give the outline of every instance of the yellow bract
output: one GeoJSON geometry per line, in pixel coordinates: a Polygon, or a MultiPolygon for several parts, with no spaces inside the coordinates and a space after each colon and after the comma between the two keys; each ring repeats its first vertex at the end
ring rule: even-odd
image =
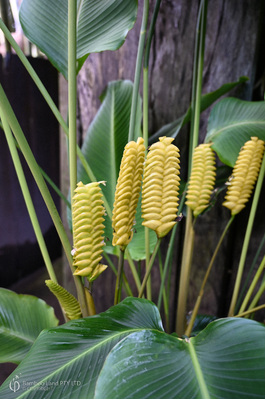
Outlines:
{"type": "Polygon", "coordinates": [[[78,182],[73,199],[73,210],[72,214],[73,222],[73,238],[74,242],[73,259],[73,265],[77,268],[73,275],[80,275],[86,277],[90,281],[95,280],[107,267],[106,265],[100,264],[102,257],[104,242],[104,227],[103,223],[105,210],[103,206],[102,194],[100,187],[100,182],[93,182],[85,185],[81,182],[78,182]]]}
{"type": "Polygon", "coordinates": [[[190,207],[193,211],[193,215],[196,217],[204,211],[208,207],[211,195],[214,187],[216,176],[215,158],[215,154],[211,147],[211,144],[201,144],[194,149],[191,174],[189,182],[188,189],[186,197],[187,198],[186,205],[190,207]]]}
{"type": "Polygon", "coordinates": [[[45,282],[48,287],[53,294],[55,295],[62,307],[66,315],[66,316],[69,320],[78,319],[82,317],[80,306],[76,298],[65,289],[63,287],[56,283],[51,280],[46,280],[45,282]]]}
{"type": "Polygon", "coordinates": [[[179,150],[176,146],[172,144],[173,138],[167,137],[162,137],[150,147],[145,164],[144,173],[142,195],[142,217],[144,220],[143,225],[155,231],[158,238],[162,238],[172,229],[176,222],[178,206],[179,176],[179,150]]]}
{"type": "Polygon", "coordinates": [[[131,240],[133,235],[133,230],[134,220],[140,192],[145,154],[144,140],[142,138],[138,138],[137,142],[131,141],[125,147],[121,162],[119,175],[115,193],[115,200],[113,210],[112,224],[113,230],[113,238],[112,245],[119,245],[123,250],[131,240]]]}
{"type": "Polygon", "coordinates": [[[233,170],[232,175],[228,183],[228,188],[223,205],[231,210],[231,215],[237,214],[244,208],[252,193],[252,191],[258,176],[264,152],[264,141],[260,140],[256,137],[250,137],[252,139],[246,142],[240,152],[233,170]]]}

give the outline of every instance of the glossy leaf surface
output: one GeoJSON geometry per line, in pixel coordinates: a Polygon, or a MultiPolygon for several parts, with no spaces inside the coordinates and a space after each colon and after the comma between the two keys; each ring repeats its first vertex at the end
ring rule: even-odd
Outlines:
{"type": "MultiPolygon", "coordinates": [[[[90,53],[99,52],[106,50],[116,50],[122,45],[129,30],[133,27],[137,14],[137,0],[77,0],[77,58],[80,69],[85,60],[90,53]]],[[[20,19],[23,30],[25,34],[32,43],[36,44],[41,51],[45,53],[55,67],[67,78],[67,57],[68,51],[67,47],[68,33],[68,2],[65,0],[24,0],[20,9],[20,19]]]]}
{"type": "Polygon", "coordinates": [[[151,330],[162,331],[162,326],[158,310],[155,305],[145,300],[128,298],[120,304],[97,316],[69,322],[56,328],[45,331],[38,337],[28,356],[0,388],[0,398],[14,398],[18,397],[25,398],[93,398],[97,379],[106,358],[112,348],[125,337],[134,332],[141,330],[151,330]],[[10,390],[9,384],[17,375],[20,389],[15,393],[10,390]]]}
{"type": "Polygon", "coordinates": [[[260,139],[265,140],[265,102],[250,102],[232,98],[226,98],[217,103],[212,110],[209,118],[205,142],[211,142],[213,143],[212,147],[216,152],[223,163],[231,167],[233,167],[241,148],[247,140],[249,140],[252,136],[256,136],[260,139]]]}
{"type": "MultiPolygon", "coordinates": [[[[128,135],[132,96],[133,84],[129,81],[114,81],[109,84],[104,96],[102,104],[88,130],[82,147],[82,151],[92,170],[95,176],[97,181],[106,181],[106,186],[101,186],[102,191],[111,210],[113,208],[116,184],[124,148],[128,141],[128,135]]],[[[140,201],[139,203],[136,218],[135,232],[128,248],[133,259],[141,259],[145,258],[145,239],[144,228],[142,225],[140,201]]],[[[105,221],[105,229],[106,245],[104,249],[108,252],[116,254],[117,249],[112,246],[112,225],[111,220],[107,214],[105,221]]],[[[134,139],[135,141],[141,134],[141,100],[139,96],[137,111],[136,125],[134,139]]],[[[82,181],[84,184],[90,182],[89,178],[80,161],[78,164],[78,181],[82,181]]],[[[150,247],[152,252],[156,242],[156,235],[151,231],[150,247]]],[[[68,211],[68,218],[70,223],[71,215],[68,211]]]]}
{"type": "Polygon", "coordinates": [[[182,340],[161,332],[151,331],[141,331],[132,334],[117,344],[109,354],[99,377],[96,387],[96,398],[189,398],[264,398],[264,327],[252,321],[233,318],[231,319],[223,319],[213,322],[197,336],[188,340],[182,340]]]}
{"type": "Polygon", "coordinates": [[[0,388],[0,398],[168,398],[264,398],[264,326],[251,320],[234,318],[216,320],[210,324],[197,336],[186,340],[166,334],[163,330],[158,310],[151,302],[143,299],[127,298],[123,302],[103,313],[96,316],[69,322],[62,326],[42,332],[26,358],[0,388]],[[18,384],[16,394],[9,388],[14,379],[18,384]]]}
{"type": "Polygon", "coordinates": [[[36,297],[28,295],[20,295],[6,289],[0,288],[0,363],[7,362],[20,363],[27,353],[42,330],[48,328],[54,327],[58,325],[58,321],[55,316],[53,308],[49,306],[42,300],[36,297]]]}

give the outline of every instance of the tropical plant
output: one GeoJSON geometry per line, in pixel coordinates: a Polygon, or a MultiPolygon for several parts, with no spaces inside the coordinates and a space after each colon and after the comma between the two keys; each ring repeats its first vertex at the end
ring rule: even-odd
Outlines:
{"type": "MultiPolygon", "coordinates": [[[[70,243],[43,176],[5,93],[0,84],[0,118],[24,197],[49,276],[45,283],[60,303],[66,322],[59,326],[52,309],[42,301],[31,296],[20,295],[5,289],[0,290],[1,361],[20,364],[0,388],[0,398],[264,398],[264,325],[248,318],[264,306],[257,305],[266,283],[261,277],[265,263],[263,258],[243,301],[239,293],[248,245],[264,177],[264,102],[250,102],[229,98],[218,101],[210,113],[205,144],[198,143],[200,113],[246,78],[225,85],[211,93],[201,96],[202,73],[207,11],[207,2],[202,0],[198,17],[192,99],[191,107],[183,117],[163,127],[152,136],[148,136],[148,71],[150,47],[160,3],[156,2],[148,35],[140,34],[135,80],[110,82],[102,100],[102,105],[89,128],[81,150],[76,144],[76,78],[89,53],[117,49],[136,20],[137,0],[109,0],[59,1],[23,0],[20,12],[20,19],[25,34],[43,52],[68,81],[69,111],[66,123],[40,80],[2,21],[0,27],[46,100],[68,138],[70,174],[70,206],[68,210],[69,226],[73,233],[73,249],[70,243]],[[256,185],[228,318],[217,319],[213,316],[202,316],[198,313],[207,280],[222,242],[236,214],[244,208],[256,185]],[[208,212],[214,191],[223,191],[216,183],[215,152],[222,163],[233,169],[232,175],[226,177],[222,186],[228,186],[224,204],[232,213],[207,268],[192,315],[187,315],[187,299],[194,238],[194,226],[200,222],[199,215],[208,212]],[[76,285],[77,298],[58,283],[40,228],[19,158],[19,150],[28,164],[44,199],[60,238],[76,285]],[[170,274],[170,262],[177,226],[185,215],[186,222],[175,333],[164,331],[159,311],[163,307],[167,326],[169,307],[166,279],[170,274]],[[117,276],[113,306],[97,316],[92,292],[98,277],[109,264],[117,276]],[[174,141],[182,126],[189,122],[191,126],[188,183],[180,181],[179,172],[182,161],[174,141]],[[161,280],[157,306],[153,303],[150,274],[162,240],[170,240],[164,266],[160,264],[161,280]],[[124,273],[124,257],[129,263],[138,298],[133,296],[133,290],[124,273]],[[146,267],[143,280],[137,271],[136,263],[145,259],[146,267]],[[140,73],[143,67],[143,109],[139,91],[140,73]],[[121,302],[122,286],[127,296],[121,302]],[[118,266],[114,265],[112,259],[118,259],[118,266]],[[102,152],[103,140],[107,150],[102,152]]],[[[144,0],[141,33],[148,31],[149,1],[144,0]]]]}

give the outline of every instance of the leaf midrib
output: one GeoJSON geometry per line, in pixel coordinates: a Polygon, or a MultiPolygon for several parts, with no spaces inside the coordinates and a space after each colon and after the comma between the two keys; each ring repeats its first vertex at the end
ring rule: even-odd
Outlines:
{"type": "Polygon", "coordinates": [[[214,137],[215,137],[219,136],[222,132],[228,129],[230,129],[243,125],[248,125],[246,124],[253,125],[259,125],[257,124],[265,125],[265,122],[260,120],[245,120],[245,121],[229,124],[223,127],[218,129],[213,128],[214,132],[214,133],[210,135],[208,139],[210,140],[214,137]]]}
{"type": "Polygon", "coordinates": [[[16,334],[16,331],[11,329],[11,328],[2,327],[0,330],[0,334],[5,334],[9,337],[11,336],[13,338],[17,338],[30,343],[33,344],[37,336],[35,337],[27,337],[20,334],[16,334]]]}
{"type": "MultiPolygon", "coordinates": [[[[104,340],[98,343],[81,354],[80,354],[66,363],[62,366],[58,368],[50,374],[44,377],[42,380],[38,381],[36,385],[30,387],[29,391],[24,391],[21,396],[17,397],[18,398],[27,398],[25,396],[37,387],[42,383],[53,377],[53,376],[61,370],[63,370],[73,363],[75,363],[78,359],[83,357],[90,353],[90,352],[94,351],[99,347],[103,345],[108,341],[112,341],[115,337],[123,335],[124,336],[120,339],[123,340],[127,333],[129,335],[133,333],[145,330],[152,331],[158,331],[158,329],[152,328],[140,328],[136,329],[133,329],[122,332],[118,332],[114,335],[110,336],[104,340]],[[122,334],[125,333],[125,335],[122,334]]],[[[116,345],[118,342],[114,344],[116,345]]],[[[112,350],[111,348],[110,351],[112,350]]]]}

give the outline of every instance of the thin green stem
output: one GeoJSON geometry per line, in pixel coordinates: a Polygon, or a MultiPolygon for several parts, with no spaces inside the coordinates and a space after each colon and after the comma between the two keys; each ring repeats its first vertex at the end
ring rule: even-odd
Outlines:
{"type": "MultiPolygon", "coordinates": [[[[55,226],[63,247],[70,267],[73,273],[75,269],[72,264],[71,246],[67,235],[58,212],[37,163],[14,113],[1,84],[0,85],[0,106],[14,135],[24,157],[29,167],[46,205],[55,226]]],[[[86,302],[84,290],[80,276],[74,276],[74,280],[77,290],[79,300],[84,317],[87,315],[86,308],[86,302]]]]}
{"type": "Polygon", "coordinates": [[[167,275],[168,270],[170,265],[170,260],[172,255],[175,238],[176,231],[177,227],[177,223],[173,228],[172,230],[170,239],[165,260],[164,266],[163,268],[163,272],[161,277],[161,281],[159,293],[157,305],[158,309],[160,310],[164,291],[165,289],[165,282],[167,275]]]}
{"type": "Polygon", "coordinates": [[[133,260],[132,259],[129,252],[128,248],[126,248],[126,255],[131,271],[132,274],[135,281],[136,286],[138,290],[140,290],[141,284],[138,272],[137,273],[136,267],[133,260]]]}
{"type": "Polygon", "coordinates": [[[51,280],[57,283],[57,279],[54,270],[42,233],[35,210],[28,187],[23,170],[13,136],[4,114],[0,107],[0,116],[3,123],[3,126],[9,148],[10,152],[17,175],[22,192],[25,202],[30,218],[44,261],[48,273],[51,280]]]}
{"type": "MultiPolygon", "coordinates": [[[[40,79],[24,54],[3,22],[0,17],[0,28],[20,59],[22,63],[33,80],[53,113],[57,120],[61,126],[67,137],[69,137],[69,130],[68,126],[54,102],[40,79]]],[[[77,154],[87,174],[91,181],[97,181],[86,159],[78,145],[77,146],[77,154]]],[[[103,199],[105,207],[108,215],[111,216],[111,209],[104,195],[103,199]]]]}
{"type": "Polygon", "coordinates": [[[245,292],[255,267],[260,254],[264,247],[265,241],[265,233],[264,236],[259,246],[254,258],[252,262],[252,264],[246,278],[238,298],[236,305],[236,310],[239,310],[240,304],[242,303],[244,295],[245,292]]]}
{"type": "Polygon", "coordinates": [[[250,304],[248,310],[253,309],[255,307],[259,300],[262,294],[264,293],[265,289],[265,276],[263,276],[263,279],[261,283],[260,287],[257,292],[250,304]]]}
{"type": "Polygon", "coordinates": [[[192,167],[192,160],[194,148],[198,145],[199,129],[200,116],[201,106],[201,99],[202,83],[204,60],[205,41],[207,20],[207,12],[208,4],[207,0],[202,0],[201,2],[198,21],[197,26],[197,30],[195,54],[195,58],[193,72],[193,76],[191,114],[192,115],[191,122],[190,147],[189,154],[189,158],[188,175],[189,177],[192,167]]]}
{"type": "Polygon", "coordinates": [[[59,123],[64,131],[64,132],[68,134],[68,127],[66,123],[51,97],[40,79],[33,68],[25,55],[16,42],[8,29],[0,17],[0,28],[18,56],[31,77],[40,91],[59,123]]]}
{"type": "Polygon", "coordinates": [[[186,320],[186,314],[187,300],[189,284],[190,273],[192,260],[194,243],[194,234],[195,236],[192,220],[192,213],[191,208],[187,207],[186,225],[184,243],[182,256],[180,278],[179,283],[178,302],[177,306],[176,325],[176,330],[177,334],[181,337],[185,332],[186,320]]]}
{"type": "Polygon", "coordinates": [[[161,242],[161,238],[158,238],[152,255],[150,259],[149,265],[144,277],[141,287],[139,291],[138,297],[140,298],[143,296],[147,281],[150,275],[153,264],[158,250],[161,242]]]}
{"type": "Polygon", "coordinates": [[[185,335],[189,337],[192,331],[195,320],[199,309],[204,292],[205,286],[209,276],[215,260],[222,243],[227,232],[233,221],[235,216],[233,215],[228,222],[220,238],[212,257],[204,277],[199,293],[196,303],[193,310],[189,324],[186,330],[185,335]]]}
{"type": "Polygon", "coordinates": [[[264,308],[265,308],[265,304],[258,306],[248,310],[244,312],[240,313],[233,317],[244,317],[248,315],[264,308]]]}
{"type": "Polygon", "coordinates": [[[124,261],[124,257],[125,251],[121,249],[120,250],[119,261],[118,268],[118,272],[117,277],[115,290],[114,305],[116,305],[120,302],[121,298],[122,280],[123,271],[124,261]]]}
{"type": "Polygon", "coordinates": [[[68,0],[68,92],[69,114],[69,158],[70,182],[71,202],[74,195],[74,190],[76,189],[77,179],[77,139],[76,118],[77,96],[76,69],[76,26],[77,4],[76,0],[68,0]]]}
{"type": "Polygon", "coordinates": [[[263,257],[263,259],[254,277],[247,293],[239,310],[238,314],[241,314],[245,310],[253,292],[258,281],[260,277],[264,270],[265,266],[265,257],[263,257]]]}
{"type": "MultiPolygon", "coordinates": [[[[111,268],[115,275],[117,276],[118,273],[116,268],[114,264],[109,256],[106,252],[103,252],[103,255],[106,260],[107,260],[108,264],[111,268]]],[[[133,293],[130,287],[127,279],[124,273],[123,274],[123,284],[128,296],[133,296],[133,293]]]]}
{"type": "Polygon", "coordinates": [[[147,26],[149,10],[149,0],[144,0],[143,11],[142,22],[141,26],[139,42],[136,62],[134,82],[132,98],[131,110],[129,128],[128,141],[132,141],[134,138],[136,114],[138,99],[140,80],[141,71],[143,55],[145,40],[147,26]]]}
{"type": "MultiPolygon", "coordinates": [[[[164,311],[166,323],[166,329],[169,333],[169,306],[165,288],[163,285],[163,295],[164,311]]],[[[162,281],[163,271],[163,266],[161,253],[159,248],[158,254],[159,266],[160,276],[162,281]]]]}
{"type": "Polygon", "coordinates": [[[146,43],[145,51],[144,56],[144,64],[143,64],[145,69],[148,69],[150,52],[151,44],[154,33],[157,17],[158,15],[161,2],[161,0],[157,0],[155,5],[154,10],[152,17],[150,26],[146,43]]]}
{"type": "Polygon", "coordinates": [[[250,239],[253,226],[257,207],[261,190],[263,183],[265,171],[265,154],[262,162],[260,171],[253,199],[246,231],[244,240],[240,259],[238,269],[236,280],[230,306],[228,316],[233,316],[235,312],[235,308],[240,288],[244,267],[247,253],[250,239]]]}

